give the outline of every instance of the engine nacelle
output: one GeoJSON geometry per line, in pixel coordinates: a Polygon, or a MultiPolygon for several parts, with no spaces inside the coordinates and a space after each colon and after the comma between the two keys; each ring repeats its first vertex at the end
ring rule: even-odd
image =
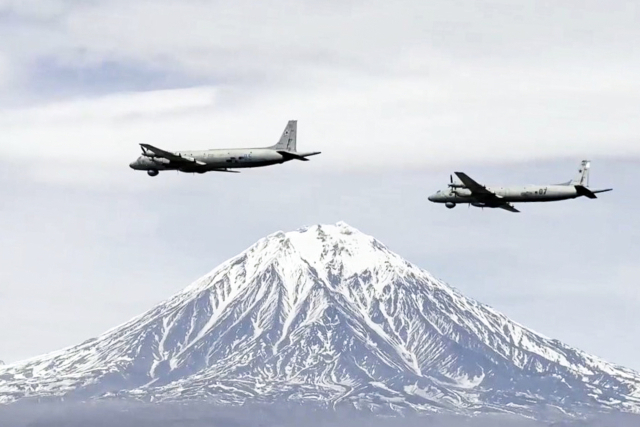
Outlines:
{"type": "Polygon", "coordinates": [[[451,209],[455,207],[456,205],[456,203],[450,202],[446,202],[445,205],[448,209],[451,209]]]}
{"type": "Polygon", "coordinates": [[[151,159],[154,163],[159,164],[164,164],[166,165],[170,163],[170,160],[167,159],[163,157],[152,157],[151,159]]]}
{"type": "Polygon", "coordinates": [[[159,173],[159,171],[154,169],[150,170],[148,170],[147,173],[149,176],[154,177],[158,175],[159,173]]]}
{"type": "Polygon", "coordinates": [[[454,188],[453,191],[454,194],[460,197],[470,197],[472,194],[471,190],[470,190],[466,188],[454,188]]]}

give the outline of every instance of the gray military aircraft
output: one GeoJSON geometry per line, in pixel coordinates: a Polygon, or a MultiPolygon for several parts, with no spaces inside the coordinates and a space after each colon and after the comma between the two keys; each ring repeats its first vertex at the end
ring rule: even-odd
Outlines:
{"type": "Polygon", "coordinates": [[[450,183],[447,190],[441,190],[428,197],[429,202],[444,203],[447,208],[452,209],[458,204],[466,203],[471,206],[485,208],[500,208],[512,212],[520,212],[510,203],[515,202],[543,202],[556,201],[576,198],[582,196],[593,199],[597,198],[595,194],[609,191],[613,189],[589,190],[588,185],[590,161],[583,159],[577,177],[567,183],[548,185],[534,185],[503,187],[487,187],[478,183],[463,172],[454,172],[458,179],[454,182],[453,176],[450,176],[450,183]]]}
{"type": "Polygon", "coordinates": [[[163,150],[148,144],[140,144],[143,153],[138,159],[130,164],[131,169],[147,171],[148,176],[157,176],[160,171],[175,170],[187,173],[204,173],[213,171],[220,172],[240,172],[231,169],[267,166],[286,162],[292,160],[308,161],[307,157],[319,154],[321,152],[296,152],[297,120],[290,120],[284,130],[278,143],[270,147],[258,148],[214,149],[206,150],[171,152],[163,150]]]}

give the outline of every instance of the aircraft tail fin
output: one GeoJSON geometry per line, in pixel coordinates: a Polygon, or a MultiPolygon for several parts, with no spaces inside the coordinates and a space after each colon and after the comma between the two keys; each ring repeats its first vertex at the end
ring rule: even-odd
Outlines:
{"type": "Polygon", "coordinates": [[[297,123],[297,120],[289,120],[277,144],[269,148],[279,150],[283,150],[292,152],[296,152],[297,123]]]}
{"type": "Polygon", "coordinates": [[[574,179],[569,182],[569,185],[580,186],[588,187],[589,180],[590,160],[582,160],[578,173],[574,179]]]}

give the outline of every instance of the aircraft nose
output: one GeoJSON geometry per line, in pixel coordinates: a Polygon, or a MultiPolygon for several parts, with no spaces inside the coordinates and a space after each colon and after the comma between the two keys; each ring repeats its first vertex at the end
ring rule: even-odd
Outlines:
{"type": "Polygon", "coordinates": [[[436,196],[434,193],[432,196],[431,194],[428,198],[429,201],[434,202],[436,200],[436,196]]]}
{"type": "Polygon", "coordinates": [[[133,161],[135,162],[132,162],[129,164],[130,168],[135,169],[136,169],[137,163],[137,161],[133,161]]]}

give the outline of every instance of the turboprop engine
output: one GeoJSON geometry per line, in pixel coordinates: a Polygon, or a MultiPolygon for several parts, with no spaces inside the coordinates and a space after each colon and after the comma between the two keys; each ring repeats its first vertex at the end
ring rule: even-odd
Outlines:
{"type": "Polygon", "coordinates": [[[153,162],[157,164],[169,164],[170,162],[169,160],[163,157],[153,156],[154,157],[150,157],[153,162]]]}
{"type": "Polygon", "coordinates": [[[470,190],[466,188],[456,188],[452,190],[454,194],[460,197],[470,197],[472,194],[471,190],[470,190]]]}

